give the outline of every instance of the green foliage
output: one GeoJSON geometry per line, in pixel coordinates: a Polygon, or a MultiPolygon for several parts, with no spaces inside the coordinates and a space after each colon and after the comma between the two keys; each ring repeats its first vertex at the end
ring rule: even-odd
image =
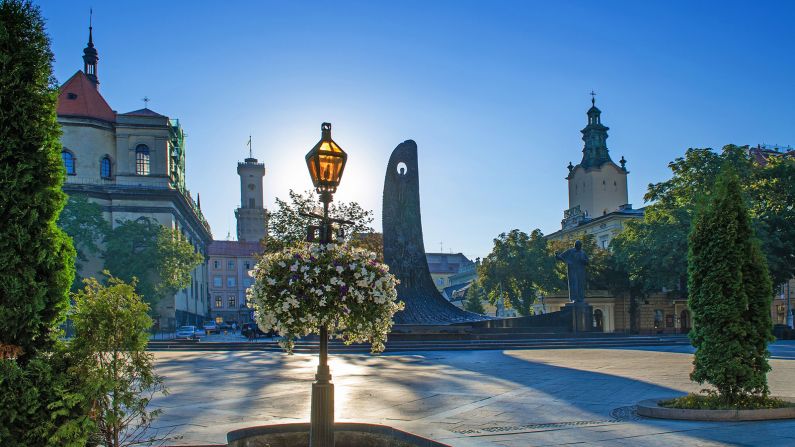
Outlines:
{"type": "Polygon", "coordinates": [[[89,201],[87,197],[82,195],[71,195],[58,220],[58,227],[71,237],[77,254],[75,265],[76,271],[75,279],[72,286],[73,292],[81,287],[82,283],[79,273],[83,267],[82,263],[87,262],[90,256],[101,256],[103,252],[102,245],[110,231],[110,225],[104,218],[102,214],[102,208],[97,204],[89,201]]]}
{"type": "Polygon", "coordinates": [[[68,446],[81,447],[86,445],[86,441],[93,425],[88,416],[89,410],[86,399],[79,389],[80,378],[66,372],[74,363],[74,359],[61,343],[55,345],[51,353],[42,353],[23,366],[12,360],[0,360],[0,441],[0,445],[7,447],[44,446],[68,446]]]}
{"type": "Polygon", "coordinates": [[[115,276],[127,282],[131,282],[136,279],[138,292],[153,308],[161,298],[169,296],[190,285],[192,270],[203,262],[204,258],[177,230],[167,228],[148,218],[141,218],[137,220],[118,221],[116,226],[106,238],[105,268],[115,276]]]}
{"type": "Polygon", "coordinates": [[[153,322],[148,315],[149,307],[135,292],[135,282],[127,283],[106,273],[109,277],[106,286],[91,278],[87,279],[85,288],[75,295],[75,304],[72,316],[75,327],[75,335],[70,348],[77,362],[73,370],[74,376],[83,378],[83,394],[91,404],[94,426],[92,441],[110,447],[133,445],[147,440],[142,438],[155,418],[160,414],[160,410],[148,411],[147,406],[154,395],[166,391],[161,377],[154,372],[152,354],[147,353],[148,331],[153,322]]]}
{"type": "Polygon", "coordinates": [[[483,306],[482,301],[486,299],[486,295],[478,280],[474,280],[466,292],[465,300],[463,304],[463,308],[468,311],[479,314],[485,314],[485,309],[483,306]]]}
{"type": "Polygon", "coordinates": [[[40,10],[28,2],[8,0],[0,2],[0,109],[0,222],[0,320],[0,343],[22,347],[24,353],[17,359],[23,365],[40,350],[50,349],[54,342],[54,335],[68,305],[68,291],[74,275],[74,250],[69,239],[55,224],[66,198],[61,189],[65,174],[60,155],[59,128],[55,112],[57,89],[51,73],[52,55],[40,10]]]}
{"type": "Polygon", "coordinates": [[[503,299],[522,315],[528,315],[539,293],[545,293],[560,287],[560,281],[555,272],[554,258],[550,257],[547,242],[540,230],[535,230],[529,235],[517,229],[507,233],[502,233],[495,239],[492,251],[483,261],[478,269],[479,280],[490,302],[495,303],[503,299]]]}
{"type": "Polygon", "coordinates": [[[767,343],[773,340],[769,313],[772,288],[765,260],[754,236],[750,218],[744,201],[738,176],[731,165],[726,165],[709,196],[700,206],[689,237],[688,270],[689,307],[693,314],[693,328],[690,333],[691,340],[696,349],[692,379],[699,383],[709,383],[725,401],[731,404],[750,396],[766,396],[769,392],[766,375],[770,368],[767,361],[767,343]]]}
{"type": "MultiPolygon", "coordinates": [[[[289,190],[289,202],[276,198],[277,211],[269,213],[269,233],[265,243],[267,251],[278,251],[286,247],[306,240],[308,225],[318,225],[318,219],[308,217],[301,214],[312,213],[317,208],[319,203],[316,194],[311,191],[307,191],[303,194],[289,190]]],[[[373,221],[373,212],[363,209],[357,202],[331,202],[328,213],[331,218],[347,220],[354,224],[345,226],[345,241],[349,241],[357,235],[373,233],[374,229],[370,226],[373,221]]],[[[354,245],[370,248],[366,241],[361,241],[364,243],[354,245]]]]}
{"type": "Polygon", "coordinates": [[[160,225],[152,219],[146,218],[135,220],[117,221],[117,225],[106,238],[105,261],[105,269],[115,276],[129,283],[135,278],[137,279],[137,290],[153,307],[158,301],[157,284],[158,254],[157,243],[160,232],[160,225]]]}
{"type": "Polygon", "coordinates": [[[160,280],[156,288],[158,293],[162,297],[172,295],[178,291],[189,286],[191,281],[191,271],[204,261],[203,257],[178,231],[161,226],[157,239],[157,250],[158,254],[157,267],[158,276],[160,280]]]}
{"type": "Polygon", "coordinates": [[[748,410],[763,409],[786,408],[794,405],[791,403],[780,399],[763,396],[745,396],[734,402],[730,402],[721,396],[715,393],[711,393],[706,395],[696,394],[691,394],[678,398],[660,401],[659,400],[658,405],[669,408],[690,409],[719,410],[748,410]]]}
{"type": "Polygon", "coordinates": [[[611,246],[618,264],[629,276],[629,286],[640,295],[667,289],[682,297],[687,297],[687,259],[688,237],[698,201],[710,195],[711,189],[723,165],[731,166],[738,174],[744,197],[748,202],[752,223],[768,262],[771,277],[775,284],[784,282],[795,274],[795,179],[795,160],[784,158],[772,158],[764,165],[758,164],[747,155],[747,147],[728,145],[719,153],[708,149],[688,149],[684,157],[678,158],[669,164],[673,177],[667,181],[650,185],[645,200],[655,202],[645,208],[644,220],[627,222],[625,230],[612,241],[611,246]]]}

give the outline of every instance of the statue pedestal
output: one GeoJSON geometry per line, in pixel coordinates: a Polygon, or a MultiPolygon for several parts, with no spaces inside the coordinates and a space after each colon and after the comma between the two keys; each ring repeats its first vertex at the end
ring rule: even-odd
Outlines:
{"type": "Polygon", "coordinates": [[[565,308],[570,310],[572,319],[571,323],[572,331],[575,333],[593,331],[593,310],[591,306],[584,302],[571,302],[565,305],[565,308]]]}

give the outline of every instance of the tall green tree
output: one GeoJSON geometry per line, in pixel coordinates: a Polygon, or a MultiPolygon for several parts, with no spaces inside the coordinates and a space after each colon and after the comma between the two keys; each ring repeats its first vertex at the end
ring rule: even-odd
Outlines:
{"type": "Polygon", "coordinates": [[[710,193],[700,206],[689,237],[688,272],[689,306],[693,313],[693,328],[689,334],[696,349],[692,379],[697,382],[710,384],[728,404],[736,404],[748,396],[767,396],[769,391],[765,377],[770,368],[767,362],[767,343],[772,340],[771,330],[770,305],[772,287],[766,263],[754,234],[738,176],[731,165],[726,165],[710,193]]]}
{"type": "Polygon", "coordinates": [[[75,336],[69,349],[77,361],[73,371],[75,375],[82,378],[82,392],[92,409],[91,442],[108,447],[117,447],[139,445],[152,441],[149,429],[154,419],[160,414],[161,410],[149,411],[148,406],[153,396],[166,392],[162,378],[154,372],[153,354],[147,353],[148,331],[153,322],[148,315],[149,307],[135,292],[135,281],[129,284],[108,274],[107,285],[100,284],[95,278],[87,278],[85,288],[75,295],[75,304],[72,316],[75,326],[75,336]]]}
{"type": "Polygon", "coordinates": [[[784,282],[795,274],[795,211],[792,206],[795,201],[795,160],[784,157],[772,157],[764,164],[757,163],[748,153],[748,148],[728,145],[719,152],[708,149],[688,149],[683,157],[678,158],[668,165],[673,174],[670,180],[650,185],[644,199],[652,203],[646,207],[644,220],[627,222],[625,230],[612,241],[611,248],[621,268],[627,272],[632,288],[646,294],[666,289],[680,297],[687,297],[687,259],[688,237],[699,198],[708,195],[723,165],[728,165],[737,172],[742,192],[748,202],[752,225],[761,242],[761,246],[770,267],[770,276],[775,284],[784,282]]]}
{"type": "Polygon", "coordinates": [[[190,284],[192,270],[203,262],[203,258],[179,231],[165,227],[150,218],[141,218],[136,220],[119,221],[106,238],[105,267],[112,275],[126,282],[131,282],[136,279],[138,293],[154,308],[160,299],[172,295],[190,284]]]}
{"type": "Polygon", "coordinates": [[[47,350],[53,346],[54,336],[68,306],[68,291],[73,279],[75,252],[69,239],[55,224],[67,197],[61,190],[65,175],[61,158],[60,129],[56,119],[57,90],[51,68],[53,58],[43,20],[38,9],[28,2],[7,0],[0,2],[0,138],[0,236],[0,319],[0,344],[18,346],[23,350],[17,361],[24,363],[42,349],[47,350]]]}
{"type": "Polygon", "coordinates": [[[72,288],[76,292],[82,285],[82,279],[80,275],[84,263],[88,261],[90,256],[104,256],[102,247],[110,231],[110,226],[103,216],[101,205],[90,201],[83,195],[76,194],[70,196],[66,205],[60,214],[57,225],[71,238],[77,254],[75,264],[76,273],[72,288]]]}
{"type": "MultiPolygon", "coordinates": [[[[269,214],[268,231],[265,243],[267,251],[277,251],[289,245],[306,240],[308,225],[318,225],[318,220],[305,215],[310,213],[322,214],[322,209],[319,213],[315,210],[319,207],[317,195],[311,191],[307,191],[303,194],[290,190],[288,200],[276,199],[276,210],[269,214]]],[[[371,226],[374,218],[372,210],[366,210],[355,202],[331,202],[329,209],[329,217],[350,221],[353,224],[344,226],[346,242],[357,237],[356,235],[363,235],[375,232],[371,226]]],[[[368,240],[354,240],[358,244],[368,246],[368,240]]]]}
{"type": "Polygon", "coordinates": [[[172,295],[178,291],[189,286],[191,281],[191,271],[203,262],[204,258],[178,231],[161,226],[157,239],[157,274],[159,281],[156,287],[156,291],[160,297],[172,295]]]}
{"type": "Polygon", "coordinates": [[[77,421],[86,419],[80,396],[72,392],[73,379],[65,374],[69,361],[56,337],[69,303],[68,291],[73,279],[75,252],[70,240],[55,224],[67,198],[61,190],[65,175],[61,159],[60,130],[56,117],[57,88],[51,68],[53,58],[40,11],[28,1],[0,0],[0,322],[0,346],[5,354],[0,357],[0,446],[85,445],[84,427],[77,421]]]}
{"type": "Polygon", "coordinates": [[[560,288],[560,280],[555,274],[554,258],[550,257],[546,240],[540,230],[536,229],[529,235],[515,228],[508,233],[503,233],[494,239],[494,246],[491,252],[483,261],[478,270],[479,279],[490,302],[495,303],[503,299],[522,315],[528,315],[539,293],[544,293],[560,288]]]}
{"type": "Polygon", "coordinates": [[[158,281],[157,272],[159,261],[159,256],[157,244],[161,226],[154,219],[142,218],[135,220],[119,220],[106,239],[105,260],[104,267],[114,276],[128,283],[132,282],[133,278],[137,278],[137,292],[154,308],[159,298],[157,290],[158,281]]]}
{"type": "Polygon", "coordinates": [[[482,302],[486,299],[486,295],[480,285],[478,280],[474,280],[466,292],[463,308],[468,311],[479,314],[485,314],[485,309],[482,302]]]}

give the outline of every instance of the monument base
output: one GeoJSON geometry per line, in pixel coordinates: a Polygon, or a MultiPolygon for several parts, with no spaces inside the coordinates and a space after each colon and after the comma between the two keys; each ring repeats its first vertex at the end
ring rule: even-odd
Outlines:
{"type": "Polygon", "coordinates": [[[593,331],[593,307],[584,302],[571,302],[565,305],[565,309],[570,309],[572,321],[571,322],[572,332],[576,333],[593,331]]]}

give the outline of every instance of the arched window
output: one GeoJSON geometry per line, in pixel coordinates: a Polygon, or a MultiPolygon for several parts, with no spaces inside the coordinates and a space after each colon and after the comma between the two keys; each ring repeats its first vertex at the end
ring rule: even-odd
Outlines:
{"type": "Polygon", "coordinates": [[[76,175],[75,164],[75,160],[74,155],[70,151],[66,150],[62,150],[61,154],[62,158],[64,164],[68,175],[76,175]]]}
{"type": "Polygon", "coordinates": [[[107,179],[111,178],[111,162],[109,156],[105,155],[100,162],[100,173],[101,177],[107,179]]]}
{"type": "Polygon", "coordinates": [[[136,175],[149,175],[150,171],[150,152],[148,146],[143,144],[139,144],[136,148],[136,175]]]}

